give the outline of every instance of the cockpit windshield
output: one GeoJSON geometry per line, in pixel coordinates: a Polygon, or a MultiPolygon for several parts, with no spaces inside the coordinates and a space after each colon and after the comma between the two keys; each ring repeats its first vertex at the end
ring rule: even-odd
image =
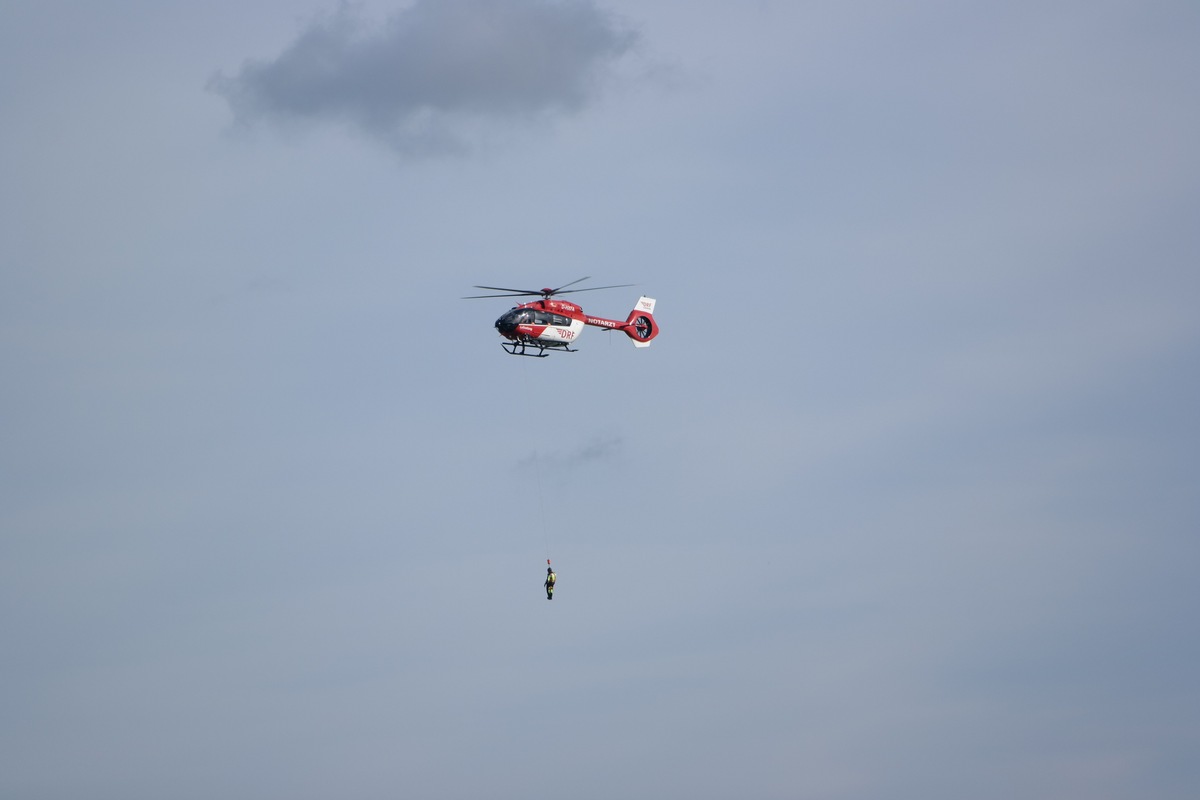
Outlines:
{"type": "Polygon", "coordinates": [[[561,326],[568,326],[572,323],[569,317],[536,309],[522,308],[516,308],[507,312],[496,321],[495,326],[502,332],[512,332],[518,325],[561,326]]]}

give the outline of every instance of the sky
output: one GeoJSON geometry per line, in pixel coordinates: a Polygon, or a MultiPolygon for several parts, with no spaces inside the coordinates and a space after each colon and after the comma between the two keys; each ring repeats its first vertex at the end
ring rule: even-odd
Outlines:
{"type": "Polygon", "coordinates": [[[983,798],[1192,798],[1200,781],[1199,635],[1200,401],[1200,6],[1179,0],[965,3],[511,0],[104,2],[14,0],[0,7],[0,796],[31,798],[522,798],[983,798]],[[573,297],[592,315],[623,319],[639,295],[654,297],[661,334],[644,350],[619,335],[588,328],[574,353],[535,359],[506,356],[492,324],[511,302],[462,298],[477,286],[556,287],[587,275],[593,285],[636,284],[573,297]],[[559,574],[553,602],[541,590],[547,558],[559,574]]]}

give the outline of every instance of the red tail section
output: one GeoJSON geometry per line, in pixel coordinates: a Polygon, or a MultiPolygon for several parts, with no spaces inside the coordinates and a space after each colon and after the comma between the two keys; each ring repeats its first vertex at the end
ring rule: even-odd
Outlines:
{"type": "Polygon", "coordinates": [[[641,296],[628,316],[623,329],[634,342],[635,346],[640,348],[648,347],[650,343],[659,333],[659,327],[652,315],[656,301],[652,298],[641,296]]]}

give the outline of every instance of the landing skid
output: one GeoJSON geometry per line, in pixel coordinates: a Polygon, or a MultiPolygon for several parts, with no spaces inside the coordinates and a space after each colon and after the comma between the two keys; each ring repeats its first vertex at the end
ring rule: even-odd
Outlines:
{"type": "Polygon", "coordinates": [[[520,356],[545,358],[550,354],[546,351],[571,352],[577,352],[576,348],[571,350],[567,343],[553,343],[533,341],[507,341],[501,343],[503,349],[510,354],[520,356]],[[536,352],[527,352],[527,350],[536,350],[536,352]]]}

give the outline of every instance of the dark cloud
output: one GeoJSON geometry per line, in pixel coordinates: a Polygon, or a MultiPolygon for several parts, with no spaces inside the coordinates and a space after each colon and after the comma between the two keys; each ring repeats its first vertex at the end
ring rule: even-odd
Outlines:
{"type": "Polygon", "coordinates": [[[637,36],[589,0],[419,0],[380,24],[373,25],[347,4],[313,21],[275,60],[246,62],[235,76],[216,75],[208,87],[227,99],[239,123],[310,121],[345,122],[407,153],[463,150],[470,126],[481,120],[522,120],[547,114],[577,112],[594,97],[602,70],[629,50],[637,36]]]}

